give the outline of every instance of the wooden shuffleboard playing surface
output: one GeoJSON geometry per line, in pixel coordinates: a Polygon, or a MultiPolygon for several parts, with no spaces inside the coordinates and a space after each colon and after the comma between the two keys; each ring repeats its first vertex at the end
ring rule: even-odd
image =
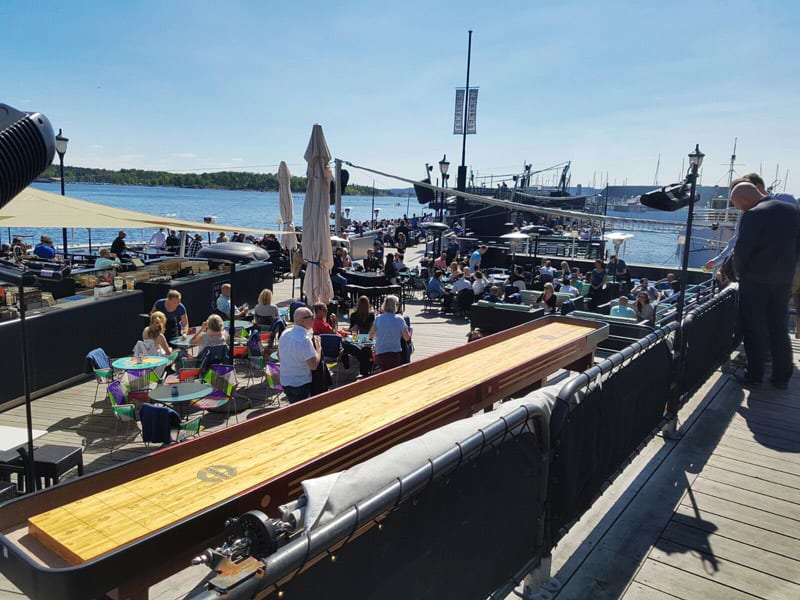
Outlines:
{"type": "Polygon", "coordinates": [[[588,338],[595,328],[566,321],[555,320],[494,343],[477,344],[473,353],[418,371],[399,369],[383,374],[386,384],[358,393],[358,384],[352,386],[355,394],[336,403],[233,442],[30,517],[27,522],[30,534],[71,564],[80,564],[150,535],[321,457],[354,441],[493,378],[499,381],[520,379],[540,362],[551,360],[566,348],[588,338]]]}

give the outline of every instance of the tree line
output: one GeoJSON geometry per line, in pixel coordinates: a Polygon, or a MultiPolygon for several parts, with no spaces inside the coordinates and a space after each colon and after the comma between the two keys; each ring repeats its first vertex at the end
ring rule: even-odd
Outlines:
{"type": "MultiPolygon", "coordinates": [[[[278,174],[229,171],[223,171],[207,173],[176,173],[135,169],[112,170],[69,166],[64,166],[64,183],[80,183],[197,188],[257,191],[279,191],[278,174]]],[[[346,185],[344,195],[372,195],[372,187],[356,185],[346,185]]],[[[52,164],[38,177],[45,180],[60,179],[60,166],[52,164]]],[[[292,176],[291,181],[292,192],[306,192],[308,178],[292,176]]],[[[390,195],[386,190],[375,189],[375,195],[380,196],[390,195]]]]}

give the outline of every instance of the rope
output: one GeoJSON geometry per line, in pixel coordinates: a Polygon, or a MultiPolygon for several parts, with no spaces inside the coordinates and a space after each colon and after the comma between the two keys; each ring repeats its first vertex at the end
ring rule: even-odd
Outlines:
{"type": "MultiPolygon", "coordinates": [[[[518,210],[538,214],[559,216],[582,220],[586,219],[624,223],[669,225],[686,227],[686,223],[679,221],[668,221],[641,219],[603,215],[591,215],[581,212],[555,208],[548,208],[482,196],[449,188],[445,188],[424,182],[418,181],[387,173],[342,160],[342,163],[350,167],[385,177],[394,179],[437,192],[455,194],[464,198],[511,210],[518,210]]],[[[518,196],[535,200],[549,200],[553,198],[532,195],[517,191],[513,192],[518,196]]]]}

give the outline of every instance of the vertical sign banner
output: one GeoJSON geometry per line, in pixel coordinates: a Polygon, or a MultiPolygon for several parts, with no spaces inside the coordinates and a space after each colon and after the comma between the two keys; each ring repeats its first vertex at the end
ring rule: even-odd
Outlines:
{"type": "Polygon", "coordinates": [[[476,134],[476,118],[477,108],[478,88],[470,88],[468,95],[466,133],[469,134],[476,134]]]}
{"type": "Polygon", "coordinates": [[[454,121],[454,134],[458,135],[463,134],[464,122],[463,123],[464,114],[465,88],[456,89],[454,121]]]}

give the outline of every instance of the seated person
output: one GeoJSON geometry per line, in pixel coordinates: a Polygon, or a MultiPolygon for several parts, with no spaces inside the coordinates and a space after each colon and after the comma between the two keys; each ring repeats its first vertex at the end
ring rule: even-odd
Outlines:
{"type": "Polygon", "coordinates": [[[610,316],[619,317],[636,318],[636,313],[629,305],[629,298],[626,296],[621,296],[618,301],[618,305],[612,307],[610,311],[610,316]]]}
{"type": "MultiPolygon", "coordinates": [[[[216,302],[216,309],[226,316],[230,315],[231,307],[231,285],[226,283],[222,285],[219,296],[216,302]]],[[[246,303],[239,307],[234,307],[234,319],[240,319],[246,316],[250,310],[246,303]]]]}
{"type": "Polygon", "coordinates": [[[661,291],[666,291],[671,289],[671,284],[676,281],[674,273],[668,273],[666,277],[656,282],[655,285],[656,290],[661,291]]]}
{"type": "Polygon", "coordinates": [[[555,294],[554,286],[550,281],[544,284],[543,294],[538,298],[538,305],[544,309],[545,314],[555,313],[557,303],[557,298],[555,294]]]}
{"type": "Polygon", "coordinates": [[[344,269],[349,269],[353,267],[353,263],[352,258],[349,254],[348,249],[343,247],[342,250],[342,260],[344,269]]]}
{"type": "Polygon", "coordinates": [[[143,330],[142,337],[147,355],[154,356],[168,356],[172,351],[164,335],[166,328],[166,316],[161,311],[155,311],[150,316],[150,324],[143,330]]]}
{"type": "Polygon", "coordinates": [[[551,281],[554,276],[554,269],[552,268],[551,261],[545,259],[542,264],[539,270],[540,275],[548,275],[551,281]]]}
{"type": "Polygon", "coordinates": [[[103,248],[99,252],[99,256],[96,260],[94,266],[95,269],[108,269],[114,267],[120,267],[121,263],[119,259],[116,255],[111,253],[108,249],[103,248]]]}
{"type": "Polygon", "coordinates": [[[474,280],[472,285],[474,294],[476,298],[481,298],[484,294],[487,283],[486,279],[481,271],[476,271],[473,278],[474,280]]]}
{"type": "Polygon", "coordinates": [[[7,243],[3,243],[1,248],[0,251],[0,257],[5,258],[12,258],[13,256],[11,245],[7,243]]]}
{"type": "Polygon", "coordinates": [[[337,333],[336,328],[337,320],[335,315],[328,315],[328,311],[327,306],[323,303],[317,303],[311,306],[314,318],[312,325],[313,334],[337,333]]]}
{"type": "Polygon", "coordinates": [[[429,279],[427,286],[427,294],[429,298],[433,300],[445,297],[445,290],[443,282],[442,283],[443,272],[437,269],[434,273],[434,276],[429,279]]]}
{"type": "Polygon", "coordinates": [[[461,290],[466,289],[472,289],[472,285],[470,283],[463,275],[459,274],[455,281],[453,283],[452,292],[457,295],[461,290]]]}
{"type": "Polygon", "coordinates": [[[473,280],[473,276],[472,272],[470,268],[464,264],[462,264],[461,269],[463,277],[463,278],[471,283],[473,280]]]}
{"type": "Polygon", "coordinates": [[[453,282],[462,275],[460,269],[458,262],[454,261],[450,263],[449,272],[448,282],[452,283],[453,282]]]}
{"type": "Polygon", "coordinates": [[[660,295],[653,285],[649,283],[648,279],[646,277],[642,277],[639,284],[632,289],[630,296],[632,299],[637,297],[638,293],[641,291],[646,291],[650,299],[651,304],[652,303],[657,301],[660,295]]]}
{"type": "Polygon", "coordinates": [[[521,290],[527,290],[525,279],[523,275],[523,270],[521,266],[515,266],[513,272],[505,282],[505,286],[514,286],[521,290]]]}
{"type": "Polygon", "coordinates": [[[118,257],[123,258],[128,257],[126,242],[124,241],[126,237],[126,231],[119,231],[118,236],[113,241],[110,248],[110,252],[118,257]]]}
{"type": "Polygon", "coordinates": [[[393,285],[397,284],[398,271],[395,262],[393,253],[386,253],[386,261],[384,267],[384,272],[386,279],[389,283],[393,285]]]}
{"type": "Polygon", "coordinates": [[[188,330],[188,316],[186,307],[181,302],[181,292],[174,290],[169,290],[165,298],[156,301],[151,310],[151,314],[156,311],[162,312],[166,318],[166,326],[165,337],[170,340],[180,336],[182,330],[188,330]]]}
{"type": "Polygon", "coordinates": [[[439,257],[436,258],[433,262],[433,267],[443,270],[447,268],[448,261],[447,260],[447,255],[446,251],[442,251],[439,257]]]}
{"type": "Polygon", "coordinates": [[[568,275],[563,278],[561,287],[559,288],[559,292],[569,294],[573,297],[577,297],[580,293],[578,289],[571,284],[571,279],[568,275]]]}
{"type": "Polygon", "coordinates": [[[489,302],[498,303],[504,303],[502,295],[502,290],[497,286],[493,285],[490,288],[488,293],[484,294],[482,299],[489,302]]]}
{"type": "Polygon", "coordinates": [[[370,272],[376,272],[382,268],[382,262],[376,257],[373,249],[369,249],[367,252],[367,257],[363,261],[363,266],[365,271],[370,272]]]}
{"type": "Polygon", "coordinates": [[[272,291],[268,288],[264,288],[259,295],[257,304],[254,309],[255,320],[256,324],[261,324],[270,325],[275,318],[279,317],[279,310],[277,306],[272,303],[273,297],[272,291]]]}
{"type": "Polygon", "coordinates": [[[224,330],[222,318],[218,315],[212,314],[208,318],[202,325],[200,329],[194,334],[190,340],[190,344],[200,344],[197,354],[199,357],[206,348],[216,346],[227,345],[229,340],[228,336],[228,332],[224,330]]]}
{"type": "Polygon", "coordinates": [[[373,250],[375,258],[382,262],[384,255],[384,247],[383,242],[376,238],[373,244],[373,250]]]}
{"type": "Polygon", "coordinates": [[[403,271],[407,271],[408,269],[407,265],[404,262],[404,255],[400,253],[395,255],[395,267],[398,273],[403,271]]]}
{"type": "Polygon", "coordinates": [[[37,257],[48,260],[53,260],[56,256],[56,252],[54,248],[53,240],[48,236],[42,235],[40,239],[40,243],[35,246],[33,252],[37,257]]]}

